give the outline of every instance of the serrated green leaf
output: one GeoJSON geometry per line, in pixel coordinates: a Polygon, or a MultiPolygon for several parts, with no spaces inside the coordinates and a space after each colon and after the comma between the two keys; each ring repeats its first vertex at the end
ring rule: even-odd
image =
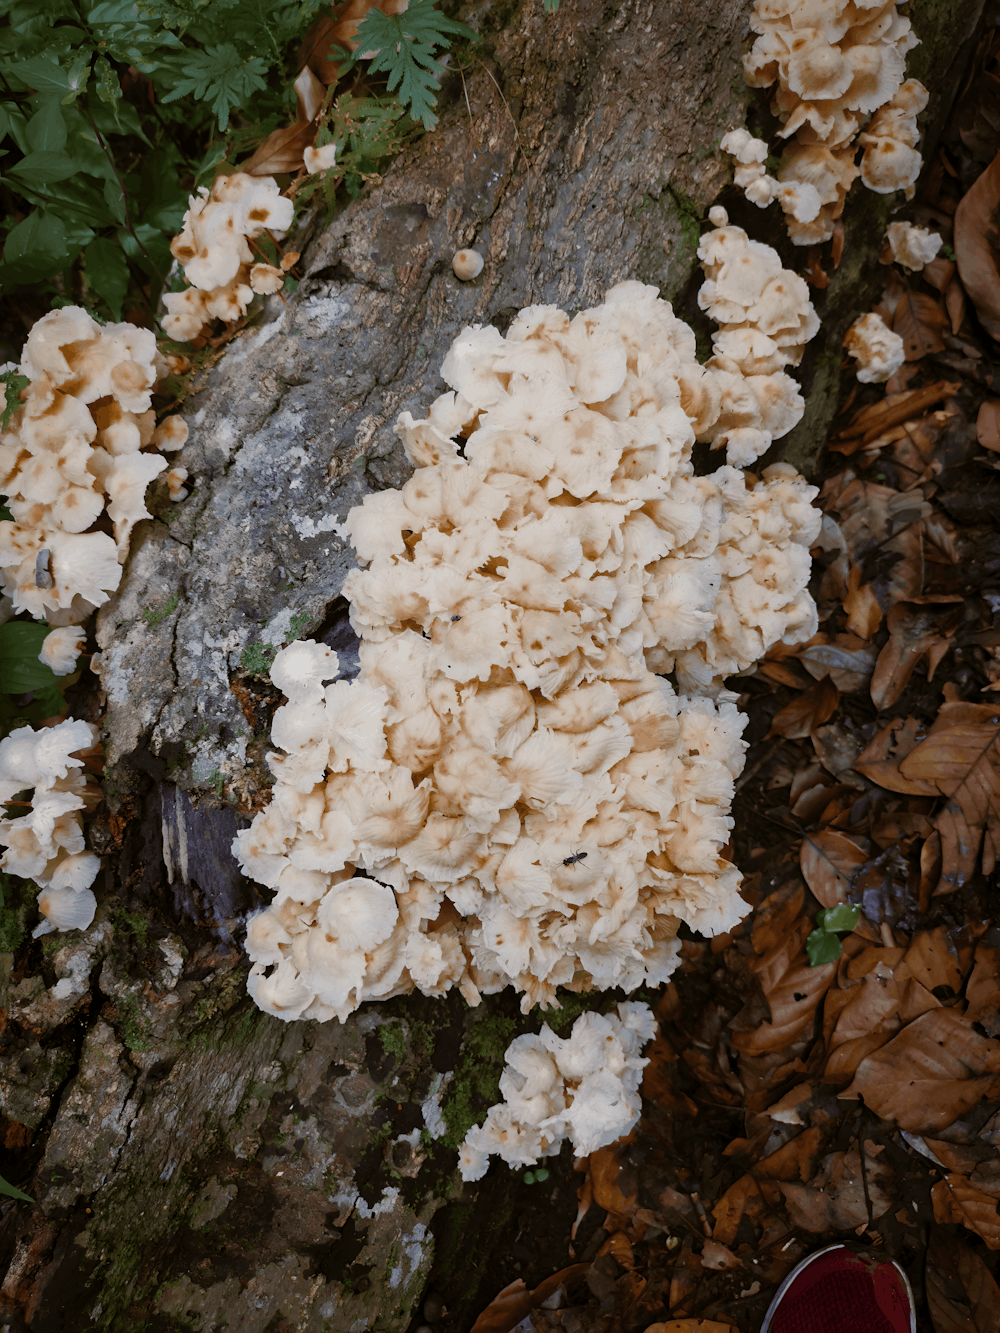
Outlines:
{"type": "Polygon", "coordinates": [[[31,150],[39,152],[45,151],[54,152],[61,151],[65,146],[67,138],[67,129],[60,101],[55,98],[49,98],[42,101],[38,109],[27,122],[25,134],[31,150]]]}
{"type": "Polygon", "coordinates": [[[131,280],[128,265],[120,246],[108,238],[97,237],[88,244],[84,250],[85,271],[88,284],[108,304],[116,321],[121,319],[123,303],[131,280]]]}
{"type": "Polygon", "coordinates": [[[805,945],[811,967],[835,962],[840,956],[842,951],[841,940],[837,934],[820,929],[811,932],[806,940],[805,945]]]}
{"type": "Polygon", "coordinates": [[[861,913],[861,908],[859,904],[840,903],[819,913],[817,919],[818,928],[830,932],[844,932],[853,931],[857,926],[861,913]]]}
{"type": "Polygon", "coordinates": [[[34,1204],[35,1200],[12,1185],[0,1175],[0,1194],[22,1201],[34,1204]]]}
{"type": "Polygon", "coordinates": [[[38,655],[50,627],[43,624],[23,621],[9,621],[0,626],[0,679],[4,693],[21,694],[48,687],[55,687],[57,679],[51,669],[39,660],[38,655]]]}
{"type": "Polygon", "coordinates": [[[466,25],[442,15],[435,7],[434,0],[412,0],[402,15],[387,16],[375,8],[368,10],[358,27],[355,38],[358,44],[355,60],[360,59],[360,53],[372,54],[370,70],[387,73],[387,86],[390,91],[398,89],[399,102],[430,131],[436,124],[436,91],[441,68],[434,56],[435,48],[451,46],[448,34],[476,39],[476,33],[466,25]]]}
{"type": "Polygon", "coordinates": [[[267,88],[263,76],[269,68],[260,57],[244,58],[230,42],[207,47],[204,51],[185,51],[184,57],[173,57],[170,68],[179,76],[170,92],[162,99],[167,104],[190,92],[200,101],[209,101],[217,118],[220,133],[227,128],[231,109],[242,106],[252,93],[267,88]]]}

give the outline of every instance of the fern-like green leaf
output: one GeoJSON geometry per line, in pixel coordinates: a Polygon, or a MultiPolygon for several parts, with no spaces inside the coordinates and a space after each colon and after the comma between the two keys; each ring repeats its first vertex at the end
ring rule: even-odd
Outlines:
{"type": "Polygon", "coordinates": [[[217,116],[220,133],[228,127],[230,109],[243,105],[254,91],[266,89],[265,75],[268,69],[267,64],[257,56],[245,60],[231,43],[209,46],[203,51],[188,51],[170,65],[180,76],[170,91],[162,100],[169,103],[191,92],[199,100],[211,100],[213,110],[217,116]]]}
{"type": "Polygon", "coordinates": [[[398,99],[415,121],[419,119],[428,131],[436,125],[436,94],[441,68],[435,57],[436,49],[450,47],[449,34],[476,39],[476,34],[468,26],[441,14],[435,7],[434,0],[410,0],[407,10],[399,15],[387,16],[374,7],[367,12],[356,32],[357,52],[372,55],[371,71],[386,73],[389,92],[398,89],[398,99]]]}

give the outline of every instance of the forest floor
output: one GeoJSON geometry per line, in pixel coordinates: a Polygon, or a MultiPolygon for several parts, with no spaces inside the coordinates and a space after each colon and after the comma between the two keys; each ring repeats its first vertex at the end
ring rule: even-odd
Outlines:
{"type": "MultiPolygon", "coordinates": [[[[845,400],[822,457],[820,504],[826,517],[813,568],[821,630],[809,644],[773,651],[754,674],[734,683],[749,719],[747,763],[738,786],[732,856],[744,871],[745,920],[729,934],[707,942],[687,934],[679,968],[658,1002],[659,1036],[647,1053],[641,1122],[628,1138],[575,1163],[555,1158],[548,1181],[520,1184],[514,1226],[492,1251],[479,1292],[499,1292],[474,1323],[474,1333],[535,1329],[540,1333],[755,1333],[781,1280],[808,1252],[839,1239],[903,1265],[917,1298],[918,1326],[942,1333],[988,1333],[1000,1306],[1000,933],[996,864],[1000,833],[1000,363],[1000,262],[996,222],[1000,200],[1000,35],[989,29],[948,131],[926,169],[908,217],[944,236],[943,253],[919,274],[887,264],[882,316],[905,339],[907,361],[886,385],[863,386],[845,369],[845,400]]],[[[448,1327],[448,1283],[440,1275],[414,1326],[448,1327]]],[[[805,261],[821,285],[823,256],[805,261]]]]}

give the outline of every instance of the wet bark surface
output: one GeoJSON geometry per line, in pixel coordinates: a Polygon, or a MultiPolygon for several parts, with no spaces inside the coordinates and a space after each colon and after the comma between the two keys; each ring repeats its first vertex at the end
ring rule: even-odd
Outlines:
{"type": "MultiPolygon", "coordinates": [[[[271,297],[258,324],[235,340],[182,409],[192,435],[178,461],[190,471],[191,496],[139,529],[119,593],[98,615],[102,691],[88,705],[105,730],[109,769],[91,843],[105,855],[98,916],[90,930],[28,944],[30,900],[5,907],[0,1074],[7,1175],[38,1202],[2,1205],[0,1324],[10,1332],[229,1330],[245,1333],[408,1329],[432,1273],[451,1310],[441,1327],[468,1328],[481,1296],[514,1276],[491,1268],[491,1245],[524,1203],[524,1188],[496,1171],[476,1190],[458,1182],[454,1150],[474,1112],[494,1098],[504,1047],[525,1025],[511,996],[494,997],[473,1012],[459,999],[412,997],[366,1008],[344,1024],[284,1023],[260,1014],[246,996],[240,920],[263,899],[228,853],[233,834],[266,803],[268,730],[279,697],[265,677],[275,650],[298,635],[322,638],[338,649],[346,675],[356,670],[356,647],[338,594],[353,557],[337,526],[367,492],[403,483],[410,471],[391,425],[403,408],[419,415],[445,386],[437,371],[449,343],[465,324],[492,322],[504,330],[522,306],[552,301],[571,311],[599,302],[613,283],[631,277],[655,284],[708,339],[694,301],[699,223],[718,197],[761,239],[777,241],[781,224],[740,206],[717,142],[750,102],[738,60],[750,5],[717,0],[565,0],[554,17],[530,0],[462,9],[486,37],[479,61],[444,84],[440,128],[411,145],[368,192],[304,236],[304,280],[288,306],[271,297]],[[487,261],[475,283],[459,283],[450,269],[454,250],[473,244],[487,261]]],[[[865,306],[888,205],[862,197],[849,213],[845,265],[816,304],[830,316],[802,371],[811,411],[791,442],[794,461],[814,459],[837,400],[843,326],[865,306]]],[[[964,40],[981,6],[967,0],[938,23],[939,5],[913,4],[915,28],[928,13],[924,73],[943,115],[960,76],[964,40]]],[[[562,1233],[573,1219],[572,1175],[563,1161],[548,1207],[562,1233]]]]}

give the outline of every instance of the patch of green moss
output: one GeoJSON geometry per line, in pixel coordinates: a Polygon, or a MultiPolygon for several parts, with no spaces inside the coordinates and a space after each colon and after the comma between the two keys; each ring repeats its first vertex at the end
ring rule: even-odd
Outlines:
{"type": "Polygon", "coordinates": [[[241,669],[255,676],[267,676],[277,652],[275,645],[257,642],[249,644],[242,650],[240,661],[241,669]]]}
{"type": "Polygon", "coordinates": [[[173,614],[179,603],[180,593],[176,590],[161,607],[145,606],[141,608],[141,613],[149,628],[156,629],[173,614]]]}
{"type": "Polygon", "coordinates": [[[36,906],[37,887],[29,881],[0,872],[0,952],[16,953],[28,933],[27,923],[36,906]]]}
{"type": "Polygon", "coordinates": [[[110,905],[109,913],[116,932],[128,931],[140,947],[145,948],[148,940],[149,921],[141,915],[128,909],[119,902],[114,902],[110,905]]]}
{"type": "Polygon", "coordinates": [[[115,1001],[122,1025],[122,1037],[129,1050],[136,1051],[146,1051],[152,1047],[152,1029],[149,1022],[142,1013],[137,998],[129,992],[115,1001]]]}
{"type": "Polygon", "coordinates": [[[500,1100],[499,1079],[502,1072],[505,1052],[518,1026],[512,1018],[487,1013],[472,1024],[465,1037],[448,1096],[442,1104],[442,1114],[448,1129],[441,1142],[444,1147],[457,1148],[472,1125],[482,1123],[489,1106],[500,1100]]]}
{"type": "Polygon", "coordinates": [[[384,1051],[394,1056],[398,1062],[402,1062],[406,1052],[406,1039],[401,1023],[385,1023],[378,1028],[378,1036],[384,1051]]]}

